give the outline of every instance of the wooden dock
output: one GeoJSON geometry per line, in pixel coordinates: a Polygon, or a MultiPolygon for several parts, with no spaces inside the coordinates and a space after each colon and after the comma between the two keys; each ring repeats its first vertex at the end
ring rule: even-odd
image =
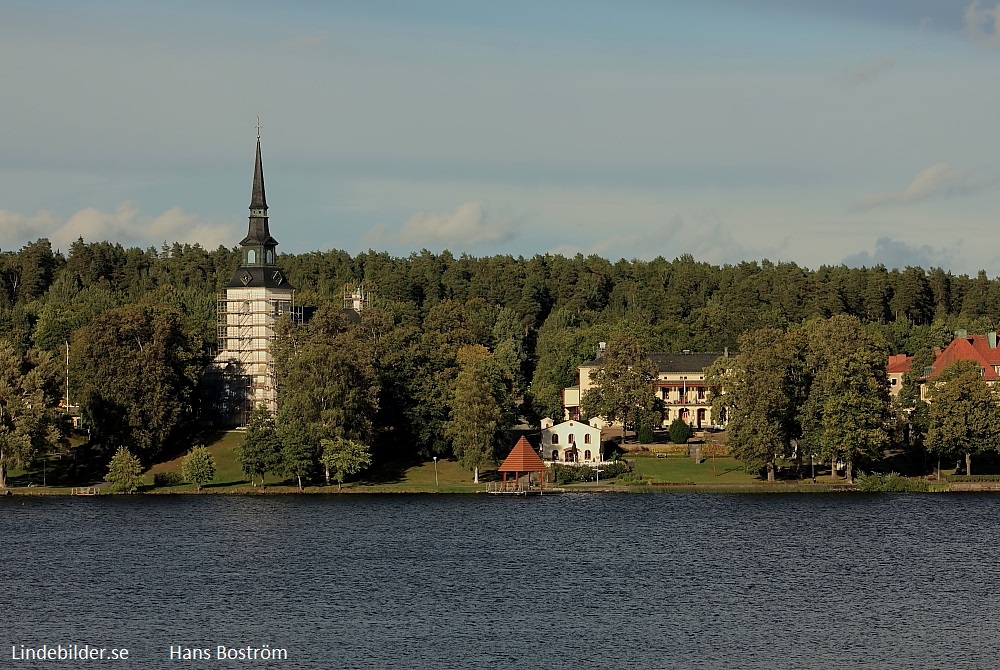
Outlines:
{"type": "Polygon", "coordinates": [[[71,489],[71,494],[75,496],[92,496],[99,495],[99,491],[98,487],[94,486],[90,486],[86,487],[75,487],[71,489]]]}
{"type": "Polygon", "coordinates": [[[544,489],[536,485],[528,485],[515,481],[510,481],[502,482],[487,482],[486,493],[497,495],[518,495],[522,496],[551,494],[560,492],[558,490],[548,489],[544,489]]]}

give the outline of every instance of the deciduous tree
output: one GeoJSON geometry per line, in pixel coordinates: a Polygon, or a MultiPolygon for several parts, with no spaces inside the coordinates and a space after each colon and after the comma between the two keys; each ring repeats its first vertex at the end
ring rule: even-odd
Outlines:
{"type": "Polygon", "coordinates": [[[23,355],[8,341],[0,339],[0,489],[6,488],[8,468],[27,466],[40,450],[55,446],[63,441],[64,416],[58,409],[60,393],[61,366],[46,352],[31,350],[23,355]]]}
{"type": "Polygon", "coordinates": [[[1000,446],[996,430],[1000,416],[996,395],[983,378],[978,364],[973,361],[957,361],[943,370],[941,374],[932,382],[930,412],[930,425],[926,440],[927,448],[941,456],[958,456],[964,454],[967,474],[972,474],[972,455],[988,450],[997,450],[1000,446]]]}
{"type": "Polygon", "coordinates": [[[255,477],[260,477],[262,487],[265,473],[273,471],[277,468],[280,462],[281,443],[277,433],[274,418],[264,406],[258,406],[252,411],[244,438],[238,449],[237,458],[242,469],[250,478],[253,486],[255,477]]]}
{"type": "Polygon", "coordinates": [[[611,337],[601,365],[590,374],[593,387],[585,392],[581,400],[583,413],[591,417],[603,417],[610,422],[619,421],[626,425],[638,425],[642,419],[654,411],[656,400],[652,385],[657,375],[656,365],[647,355],[645,348],[638,338],[628,333],[619,332],[611,337]]]}
{"type": "Polygon", "coordinates": [[[109,464],[108,471],[105,479],[110,483],[113,490],[123,493],[136,493],[141,483],[141,477],[143,470],[141,462],[125,447],[119,447],[109,464]]]}
{"type": "Polygon", "coordinates": [[[185,480],[195,484],[196,491],[200,491],[203,485],[211,483],[215,476],[216,468],[215,459],[205,446],[196,446],[186,455],[182,462],[182,475],[185,480]]]}
{"type": "Polygon", "coordinates": [[[368,447],[362,443],[342,438],[320,440],[323,451],[321,459],[325,468],[326,482],[329,486],[331,476],[338,482],[338,490],[340,490],[345,477],[359,473],[371,464],[371,456],[368,447]]]}

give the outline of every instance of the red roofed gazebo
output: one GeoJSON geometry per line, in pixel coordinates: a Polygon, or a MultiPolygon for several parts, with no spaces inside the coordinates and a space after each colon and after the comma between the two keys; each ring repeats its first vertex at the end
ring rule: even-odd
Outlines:
{"type": "Polygon", "coordinates": [[[546,476],[542,474],[538,480],[537,485],[533,487],[531,483],[531,472],[547,473],[547,467],[523,435],[517,442],[510,453],[498,469],[498,471],[503,473],[503,480],[493,487],[488,487],[488,492],[495,493],[516,493],[525,494],[529,492],[542,493],[546,476]],[[520,482],[521,473],[528,475],[528,484],[525,488],[520,482]],[[513,482],[508,482],[507,477],[508,472],[514,472],[514,478],[513,482]]]}

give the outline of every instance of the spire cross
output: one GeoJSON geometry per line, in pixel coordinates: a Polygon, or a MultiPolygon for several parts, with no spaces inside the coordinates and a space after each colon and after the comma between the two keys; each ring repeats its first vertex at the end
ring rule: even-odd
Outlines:
{"type": "Polygon", "coordinates": [[[261,128],[259,115],[257,115],[257,123],[255,127],[256,127],[257,131],[257,138],[259,141],[260,137],[260,128],[261,128]]]}

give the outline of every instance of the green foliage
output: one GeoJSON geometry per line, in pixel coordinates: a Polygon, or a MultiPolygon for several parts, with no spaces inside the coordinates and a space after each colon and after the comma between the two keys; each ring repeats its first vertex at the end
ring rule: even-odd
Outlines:
{"type": "Polygon", "coordinates": [[[205,363],[201,341],[188,330],[183,313],[175,309],[156,305],[131,305],[106,311],[87,326],[76,331],[71,348],[73,385],[81,399],[84,415],[95,443],[127,445],[140,459],[153,459],[171,439],[175,439],[194,416],[194,393],[205,363]]]}
{"type": "Polygon", "coordinates": [[[23,354],[9,341],[0,339],[0,489],[5,488],[7,472],[10,467],[25,467],[40,451],[63,443],[64,416],[58,410],[61,372],[59,363],[48,353],[33,349],[23,354]]]}
{"type": "MultiPolygon", "coordinates": [[[[550,469],[553,483],[560,485],[581,482],[597,481],[598,475],[596,468],[584,465],[579,466],[569,465],[553,464],[550,469]]],[[[599,476],[601,481],[617,477],[631,471],[627,463],[622,461],[601,464],[599,476]]]]}
{"type": "Polygon", "coordinates": [[[108,471],[105,478],[111,485],[112,490],[122,493],[136,493],[141,483],[141,477],[143,470],[142,463],[125,447],[119,447],[109,464],[108,471]]]}
{"type": "Polygon", "coordinates": [[[625,424],[639,425],[641,417],[648,416],[655,410],[655,396],[651,390],[657,371],[655,363],[648,357],[643,343],[635,336],[625,331],[612,335],[600,365],[590,373],[593,386],[585,392],[581,400],[583,412],[590,417],[603,417],[611,422],[619,421],[625,424]]]}
{"type": "Polygon", "coordinates": [[[480,345],[467,345],[458,351],[459,371],[454,383],[451,402],[450,419],[445,427],[445,433],[451,441],[455,457],[463,467],[475,471],[476,475],[474,481],[478,482],[478,469],[495,462],[497,451],[505,433],[513,423],[513,409],[509,388],[509,379],[486,348],[480,345]]]}
{"type": "Polygon", "coordinates": [[[214,458],[207,448],[203,446],[196,446],[183,458],[181,472],[184,480],[195,484],[197,492],[201,490],[202,486],[212,482],[215,476],[216,466],[214,458]]]}
{"type": "Polygon", "coordinates": [[[894,472],[883,474],[876,473],[868,474],[860,471],[855,481],[858,491],[869,492],[927,492],[930,484],[925,480],[904,477],[894,472]]]}
{"type": "Polygon", "coordinates": [[[237,451],[237,458],[242,470],[250,477],[252,485],[255,477],[260,477],[262,486],[264,474],[276,470],[280,464],[281,454],[281,443],[277,433],[274,420],[269,411],[264,406],[259,406],[252,411],[245,436],[237,451]]]}
{"type": "Polygon", "coordinates": [[[637,432],[637,439],[640,444],[651,444],[654,440],[654,432],[652,426],[646,424],[642,424],[637,432]]]}
{"type": "Polygon", "coordinates": [[[670,441],[675,444],[686,444],[691,436],[691,428],[686,422],[679,418],[672,421],[669,427],[669,433],[670,441]]]}
{"type": "Polygon", "coordinates": [[[931,384],[930,395],[929,427],[926,440],[928,449],[941,456],[955,457],[960,454],[966,454],[966,470],[971,469],[971,455],[1000,448],[1000,438],[995,430],[1000,416],[996,395],[983,378],[978,364],[972,361],[957,361],[943,370],[931,384]]]}
{"type": "Polygon", "coordinates": [[[279,470],[285,475],[295,478],[300,492],[304,490],[304,480],[308,479],[317,467],[319,459],[318,442],[313,440],[308,433],[299,426],[282,426],[279,432],[281,447],[279,470]]]}
{"type": "Polygon", "coordinates": [[[338,482],[338,491],[342,486],[345,477],[355,475],[371,465],[371,455],[367,446],[358,442],[341,438],[320,440],[323,449],[321,460],[326,469],[327,485],[331,476],[338,482]]]}
{"type": "Polygon", "coordinates": [[[155,473],[153,477],[153,486],[159,488],[164,488],[178,486],[184,483],[184,480],[181,474],[173,471],[163,472],[155,473]]]}

